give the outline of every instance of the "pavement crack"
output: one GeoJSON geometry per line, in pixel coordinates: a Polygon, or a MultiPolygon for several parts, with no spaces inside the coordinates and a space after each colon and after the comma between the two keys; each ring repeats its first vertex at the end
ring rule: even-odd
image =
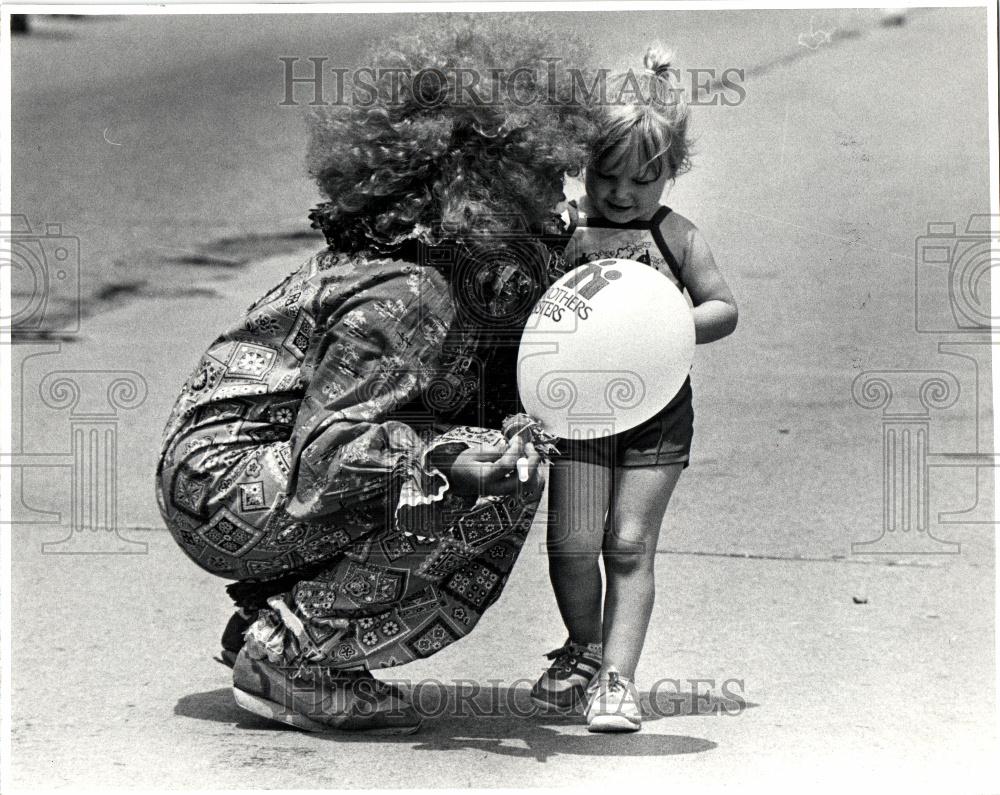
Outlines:
{"type": "Polygon", "coordinates": [[[740,559],[796,562],[811,563],[844,563],[864,565],[879,565],[890,567],[940,568],[942,564],[925,561],[885,560],[866,560],[855,557],[849,558],[845,556],[811,556],[789,555],[774,555],[751,553],[729,552],[716,552],[689,550],[679,550],[668,549],[655,551],[657,555],[668,555],[702,557],[714,557],[740,559]]]}

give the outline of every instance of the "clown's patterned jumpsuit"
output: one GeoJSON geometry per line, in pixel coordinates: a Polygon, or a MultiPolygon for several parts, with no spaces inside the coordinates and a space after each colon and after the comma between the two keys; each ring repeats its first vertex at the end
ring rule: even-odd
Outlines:
{"type": "MultiPolygon", "coordinates": [[[[243,320],[214,341],[183,388],[167,424],[157,476],[157,497],[167,525],[184,551],[206,571],[245,584],[261,583],[262,593],[281,594],[281,617],[271,612],[272,622],[292,631],[296,648],[320,662],[340,668],[384,668],[428,656],[468,633],[501,591],[523,543],[537,506],[512,497],[463,497],[451,493],[446,477],[429,462],[429,451],[479,441],[500,443],[502,417],[517,410],[510,346],[485,341],[476,323],[467,321],[441,269],[398,260],[351,257],[327,250],[319,253],[248,310],[243,320]]],[[[245,607],[265,607],[258,598],[236,598],[245,607]]]]}

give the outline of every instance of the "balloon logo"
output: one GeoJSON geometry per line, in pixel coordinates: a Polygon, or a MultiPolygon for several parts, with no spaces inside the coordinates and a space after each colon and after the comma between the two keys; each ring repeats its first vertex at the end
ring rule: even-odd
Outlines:
{"type": "Polygon", "coordinates": [[[534,307],[523,333],[518,354],[518,390],[525,410],[540,421],[547,431],[560,438],[590,438],[623,432],[651,418],[671,401],[688,377],[696,344],[693,319],[687,302],[672,280],[646,264],[624,259],[607,259],[587,263],[564,275],[547,290],[534,307]]]}

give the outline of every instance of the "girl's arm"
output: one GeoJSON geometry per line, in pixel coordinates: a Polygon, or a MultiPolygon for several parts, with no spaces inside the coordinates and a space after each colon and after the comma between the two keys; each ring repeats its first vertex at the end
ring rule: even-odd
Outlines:
{"type": "Polygon", "coordinates": [[[682,266],[682,279],[694,305],[692,312],[695,324],[696,343],[701,344],[715,341],[731,334],[737,328],[738,312],[735,300],[726,281],[717,267],[711,252],[700,232],[693,225],[689,237],[688,251],[682,266]]]}

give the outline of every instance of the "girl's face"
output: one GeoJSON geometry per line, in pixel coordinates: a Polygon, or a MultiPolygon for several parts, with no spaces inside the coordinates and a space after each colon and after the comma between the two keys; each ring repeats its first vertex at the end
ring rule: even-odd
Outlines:
{"type": "Polygon", "coordinates": [[[625,223],[638,220],[650,220],[657,210],[669,176],[669,170],[663,162],[650,164],[644,168],[644,163],[634,148],[624,143],[609,153],[599,162],[587,168],[585,184],[588,196],[599,216],[615,223],[625,223]],[[625,148],[632,150],[626,153],[625,148]]]}

